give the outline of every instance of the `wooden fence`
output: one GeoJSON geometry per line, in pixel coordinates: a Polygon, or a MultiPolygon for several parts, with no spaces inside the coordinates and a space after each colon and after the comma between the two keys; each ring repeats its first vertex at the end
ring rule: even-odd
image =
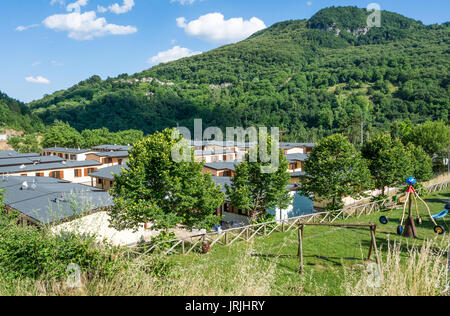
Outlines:
{"type": "MultiPolygon", "coordinates": [[[[193,252],[207,252],[216,245],[230,246],[239,241],[249,242],[258,236],[269,236],[276,232],[280,232],[284,233],[300,227],[305,224],[318,223],[326,223],[331,224],[338,220],[346,220],[352,217],[359,218],[364,215],[369,215],[387,208],[393,208],[397,206],[397,203],[392,203],[390,198],[360,205],[353,205],[345,208],[339,211],[321,212],[287,219],[250,225],[242,227],[230,229],[219,232],[213,232],[195,235],[189,237],[162,242],[151,245],[142,245],[129,250],[129,254],[139,256],[147,256],[156,251],[162,252],[165,255],[180,254],[187,255],[193,252]]],[[[426,195],[443,190],[449,187],[450,179],[443,182],[434,184],[424,188],[426,195]]]]}

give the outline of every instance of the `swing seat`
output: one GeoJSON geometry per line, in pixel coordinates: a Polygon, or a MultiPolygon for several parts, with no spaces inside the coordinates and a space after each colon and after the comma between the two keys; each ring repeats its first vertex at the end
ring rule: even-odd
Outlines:
{"type": "Polygon", "coordinates": [[[422,225],[423,224],[423,220],[421,216],[419,216],[416,220],[416,224],[418,225],[422,225]]]}
{"type": "Polygon", "coordinates": [[[379,219],[380,223],[384,225],[387,225],[389,222],[388,218],[385,216],[381,216],[379,219]]]}
{"type": "Polygon", "coordinates": [[[432,216],[435,220],[437,219],[441,219],[447,216],[449,212],[449,210],[447,209],[438,214],[432,216]]]}
{"type": "Polygon", "coordinates": [[[398,226],[397,229],[397,234],[401,236],[403,235],[403,227],[402,226],[398,226]]]}
{"type": "Polygon", "coordinates": [[[437,226],[435,226],[434,229],[435,233],[441,235],[443,235],[445,232],[445,230],[443,226],[439,225],[437,226]]]}

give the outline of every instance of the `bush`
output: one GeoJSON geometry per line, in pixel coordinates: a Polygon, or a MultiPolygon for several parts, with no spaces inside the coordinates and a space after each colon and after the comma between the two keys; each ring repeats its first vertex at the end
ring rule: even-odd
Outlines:
{"type": "Polygon", "coordinates": [[[73,234],[66,234],[62,236],[55,236],[46,230],[40,230],[35,227],[23,227],[18,225],[10,218],[0,214],[0,272],[4,277],[12,279],[33,278],[31,279],[48,278],[62,279],[67,276],[66,267],[72,263],[79,265],[82,271],[89,276],[94,274],[107,277],[112,275],[121,267],[118,259],[118,249],[105,245],[99,246],[92,237],[86,237],[73,234]]]}

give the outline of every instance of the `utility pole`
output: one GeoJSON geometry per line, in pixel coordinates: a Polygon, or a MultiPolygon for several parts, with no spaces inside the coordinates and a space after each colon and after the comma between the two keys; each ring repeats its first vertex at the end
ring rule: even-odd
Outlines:
{"type": "Polygon", "coordinates": [[[362,122],[361,125],[361,148],[364,144],[364,122],[362,122]]]}

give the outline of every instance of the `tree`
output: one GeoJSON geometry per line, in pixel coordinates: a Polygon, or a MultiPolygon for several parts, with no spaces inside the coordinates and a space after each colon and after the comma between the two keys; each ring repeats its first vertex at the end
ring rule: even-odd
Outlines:
{"type": "MultiPolygon", "coordinates": [[[[277,154],[279,157],[279,165],[268,173],[263,171],[263,168],[272,166],[270,162],[262,162],[260,150],[260,145],[251,149],[255,153],[256,163],[250,160],[251,155],[247,154],[243,162],[236,167],[236,174],[232,181],[231,186],[227,186],[227,194],[229,197],[232,205],[240,209],[247,211],[250,218],[254,221],[266,213],[267,209],[273,209],[278,208],[285,209],[291,204],[292,199],[287,189],[291,177],[288,171],[288,163],[283,152],[279,151],[277,154]]],[[[271,148],[273,140],[268,136],[267,148],[271,148]]],[[[276,149],[280,148],[277,144],[276,149]]]]}
{"type": "Polygon", "coordinates": [[[52,147],[56,146],[65,147],[73,147],[71,148],[80,147],[83,145],[83,139],[79,132],[68,124],[60,121],[55,121],[51,126],[46,129],[43,136],[42,145],[44,147],[52,147]]]}
{"type": "Polygon", "coordinates": [[[116,133],[115,136],[115,142],[116,144],[125,145],[131,145],[143,139],[145,134],[141,131],[137,130],[124,130],[126,131],[121,131],[116,133]]]}
{"type": "Polygon", "coordinates": [[[96,146],[107,144],[114,144],[116,143],[112,141],[113,139],[112,135],[109,130],[110,129],[104,128],[100,129],[88,130],[83,130],[81,134],[81,135],[83,139],[83,147],[88,148],[92,148],[96,146]]]}
{"type": "Polygon", "coordinates": [[[341,134],[336,134],[321,140],[311,153],[305,165],[306,178],[300,190],[307,195],[314,195],[316,199],[332,200],[330,208],[336,209],[341,206],[341,199],[345,196],[360,197],[363,190],[370,188],[372,183],[369,169],[366,162],[346,137],[341,134]]]}
{"type": "Polygon", "coordinates": [[[385,187],[398,184],[404,182],[406,178],[412,176],[416,166],[416,160],[411,152],[406,149],[402,142],[398,139],[392,139],[388,133],[383,135],[380,135],[370,141],[365,143],[362,149],[362,155],[368,162],[369,168],[373,178],[376,187],[384,192],[385,187]]]}
{"type": "Polygon", "coordinates": [[[433,177],[433,163],[431,157],[427,154],[423,148],[419,146],[415,146],[414,144],[407,144],[406,147],[406,151],[410,154],[412,166],[413,169],[412,174],[417,180],[421,182],[431,180],[433,177]]]}
{"type": "Polygon", "coordinates": [[[8,140],[8,144],[13,147],[13,149],[19,152],[20,153],[37,153],[41,151],[36,135],[30,134],[26,135],[20,136],[14,136],[12,137],[8,140]]]}
{"type": "Polygon", "coordinates": [[[435,155],[440,155],[444,152],[448,150],[450,137],[450,132],[448,126],[442,121],[428,121],[425,123],[411,128],[403,136],[402,140],[405,144],[412,143],[423,148],[431,158],[435,155]]]}
{"type": "Polygon", "coordinates": [[[174,146],[185,141],[175,130],[167,129],[162,132],[158,132],[135,144],[133,149],[130,153],[127,170],[123,170],[121,175],[116,176],[116,183],[111,192],[115,205],[109,213],[112,219],[111,225],[119,230],[128,229],[136,229],[142,224],[152,222],[157,229],[169,229],[181,224],[191,228],[195,227],[209,229],[218,223],[220,219],[214,212],[224,203],[224,195],[212,179],[211,175],[202,173],[203,164],[194,162],[193,151],[188,147],[192,162],[177,162],[172,159],[172,151],[174,146]]]}

